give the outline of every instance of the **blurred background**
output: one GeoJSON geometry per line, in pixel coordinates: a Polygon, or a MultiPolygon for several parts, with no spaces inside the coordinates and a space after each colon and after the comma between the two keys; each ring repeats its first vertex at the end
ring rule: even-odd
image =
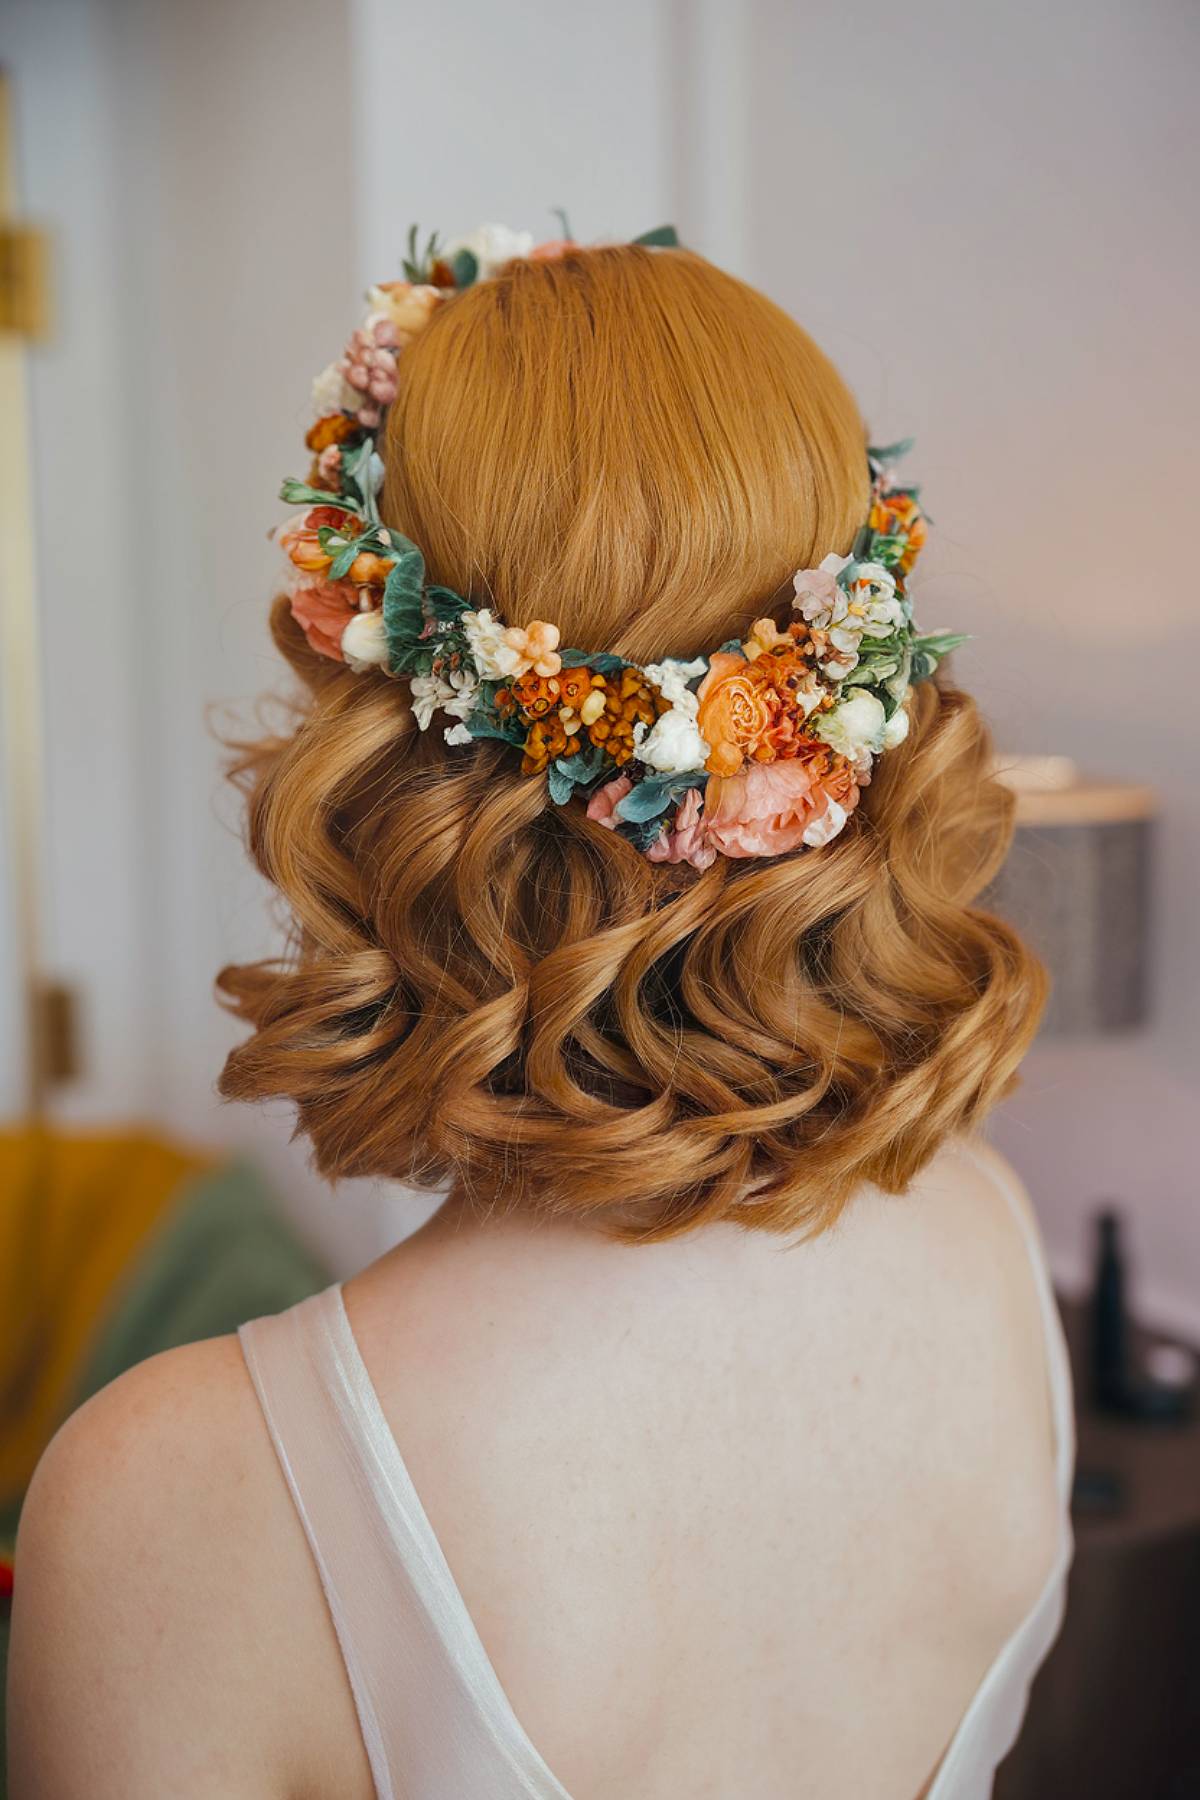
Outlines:
{"type": "MultiPolygon", "coordinates": [[[[285,1110],[258,1115],[220,1105],[213,1087],[233,1030],[212,1000],[215,969],[273,948],[278,924],[243,856],[209,708],[246,702],[281,681],[265,625],[279,554],[267,540],[280,475],[301,470],[309,378],[342,344],[366,281],[395,276],[410,222],[456,235],[487,218],[557,236],[551,208],[565,205],[578,238],[626,238],[669,219],[685,242],[770,293],[804,324],[847,375],[878,443],[909,435],[934,531],[918,594],[922,623],[972,631],[954,671],[984,702],[1005,758],[1059,758],[1022,767],[1025,824],[1007,878],[1066,996],[992,1131],[1033,1192],[1060,1290],[1079,1296],[1092,1282],[1092,1216],[1101,1201],[1120,1207],[1139,1319],[1174,1339],[1200,1343],[1200,1210],[1195,1203],[1199,1088],[1200,612],[1194,563],[1197,372],[1200,14],[1192,0],[985,0],[785,4],[785,0],[440,1],[365,0],[2,0],[0,42],[9,110],[4,275],[19,288],[2,334],[3,815],[0,823],[0,1116],[10,1122],[4,1192],[9,1278],[28,1295],[30,1268],[46,1268],[47,1179],[112,1226],[109,1193],[136,1188],[142,1209],[105,1266],[104,1294],[161,1233],[181,1184],[222,1180],[208,1220],[253,1212],[231,1195],[253,1187],[280,1242],[239,1294],[270,1299],[368,1260],[425,1209],[418,1197],[352,1183],[332,1194],[310,1174],[285,1110]],[[40,982],[44,1091],[31,1095],[28,970],[40,982]],[[54,1133],[25,1129],[37,1098],[54,1133]]],[[[27,1403],[44,1342],[35,1329],[9,1387],[10,1420],[26,1407],[20,1461],[65,1389],[27,1403]]],[[[1154,1474],[1200,1501],[1200,1463],[1154,1474]]],[[[63,1366],[96,1346],[77,1319],[63,1366]]],[[[97,1330],[109,1300],[93,1296],[80,1313],[97,1330]]]]}

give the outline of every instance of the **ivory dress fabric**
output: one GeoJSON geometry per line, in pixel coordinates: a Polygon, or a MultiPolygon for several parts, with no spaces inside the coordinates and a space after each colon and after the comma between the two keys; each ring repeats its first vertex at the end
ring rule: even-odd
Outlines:
{"type": "MultiPolygon", "coordinates": [[[[379,1800],[571,1800],[523,1731],[488,1658],[400,1455],[357,1347],[338,1284],[277,1315],[248,1323],[239,1333],[246,1362],[321,1578],[347,1669],[379,1800]]],[[[1060,1550],[1040,1597],[989,1668],[945,1753],[925,1800],[987,1800],[995,1771],[1018,1735],[1031,1681],[1059,1631],[1072,1548],[1069,1509],[1074,1453],[1073,1408],[1066,1350],[1042,1253],[1013,1194],[1008,1195],[1031,1255],[1041,1303],[1057,1437],[1057,1477],[1062,1517],[1060,1550]]]]}

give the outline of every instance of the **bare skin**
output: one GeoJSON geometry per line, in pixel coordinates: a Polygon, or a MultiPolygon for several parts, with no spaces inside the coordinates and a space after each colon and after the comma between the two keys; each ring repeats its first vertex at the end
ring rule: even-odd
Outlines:
{"type": "MultiPolygon", "coordinates": [[[[948,1149],[901,1200],[864,1192],[832,1234],[789,1251],[776,1239],[717,1226],[668,1245],[627,1249],[574,1226],[515,1221],[482,1226],[454,1207],[346,1285],[348,1314],[386,1413],[476,1624],[524,1728],[574,1800],[913,1799],[923,1790],[984,1671],[1042,1587],[1058,1542],[1041,1318],[1025,1249],[1007,1202],[967,1156],[948,1149]]],[[[219,1339],[157,1357],[114,1383],[65,1425],[40,1465],[20,1529],[10,1694],[13,1800],[365,1800],[373,1791],[344,1670],[321,1590],[234,1339],[219,1339]]]]}

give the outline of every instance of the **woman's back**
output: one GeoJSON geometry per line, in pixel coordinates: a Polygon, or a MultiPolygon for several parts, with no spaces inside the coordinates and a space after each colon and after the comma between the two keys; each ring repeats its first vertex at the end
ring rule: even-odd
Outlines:
{"type": "MultiPolygon", "coordinates": [[[[832,1234],[796,1248],[724,1226],[668,1246],[634,1251],[572,1228],[513,1222],[479,1228],[448,1216],[347,1286],[322,1298],[348,1391],[321,1422],[293,1339],[271,1343],[279,1321],[249,1328],[246,1344],[321,1561],[374,1753],[377,1789],[441,1800],[471,1794],[679,1800],[682,1795],[831,1796],[909,1800],[922,1790],[990,1665],[1045,1588],[1064,1532],[1042,1307],[1023,1229],[992,1168],[972,1151],[948,1150],[902,1203],[864,1192],[832,1234]],[[390,1431],[343,1441],[359,1354],[390,1431]],[[402,1496],[402,1559],[363,1493],[364,1460],[390,1514],[406,1466],[419,1502],[402,1496]],[[442,1546],[453,1584],[411,1576],[442,1546]]],[[[293,1629],[326,1644],[328,1669],[301,1706],[310,1719],[341,1678],[311,1591],[293,1629]]],[[[358,1754],[344,1707],[331,1718],[330,1764],[344,1766],[358,1754]]],[[[986,1793],[961,1774],[947,1794],[986,1793]]]]}

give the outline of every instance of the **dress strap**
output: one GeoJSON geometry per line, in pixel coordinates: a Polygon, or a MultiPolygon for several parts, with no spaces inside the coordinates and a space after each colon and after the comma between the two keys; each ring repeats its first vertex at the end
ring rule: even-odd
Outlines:
{"type": "Polygon", "coordinates": [[[995,1772],[1016,1741],[1025,1713],[1032,1681],[1057,1636],[1065,1610],[1067,1577],[1074,1552],[1070,1510],[1075,1454],[1074,1411],[1069,1356],[1041,1242],[1022,1195],[1002,1162],[987,1153],[985,1147],[964,1143],[965,1152],[987,1180],[1002,1191],[1025,1243],[1039,1300],[1055,1437],[1056,1483],[1060,1506],[1059,1549],[1037,1600],[997,1655],[967,1708],[928,1791],[927,1800],[989,1800],[995,1772]]]}
{"type": "Polygon", "coordinates": [[[252,1322],[239,1331],[243,1352],[280,1463],[314,1556],[348,1674],[379,1800],[570,1800],[523,1732],[488,1658],[401,1457],[354,1339],[338,1284],[282,1314],[252,1322]]]}

